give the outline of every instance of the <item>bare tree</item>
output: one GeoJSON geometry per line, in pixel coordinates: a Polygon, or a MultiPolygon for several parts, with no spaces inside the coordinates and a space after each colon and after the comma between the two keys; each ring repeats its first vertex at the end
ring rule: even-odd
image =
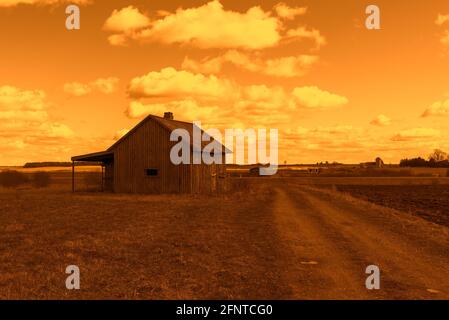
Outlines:
{"type": "Polygon", "coordinates": [[[439,149],[435,149],[433,153],[429,155],[429,160],[433,160],[437,162],[443,161],[445,160],[449,160],[448,154],[445,152],[439,149]]]}

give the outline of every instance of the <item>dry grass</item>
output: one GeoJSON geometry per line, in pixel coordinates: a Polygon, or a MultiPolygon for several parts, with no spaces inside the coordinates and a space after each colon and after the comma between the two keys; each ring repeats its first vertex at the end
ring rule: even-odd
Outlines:
{"type": "MultiPolygon", "coordinates": [[[[267,299],[288,298],[292,296],[292,289],[285,276],[295,266],[291,264],[292,251],[288,243],[284,242],[274,222],[275,186],[289,187],[288,181],[293,181],[290,189],[306,185],[335,185],[333,194],[340,184],[373,184],[408,185],[441,183],[447,185],[449,179],[438,178],[300,178],[284,179],[269,178],[229,179],[233,192],[217,197],[178,195],[120,195],[97,193],[70,193],[70,173],[56,171],[52,176],[52,186],[40,190],[30,188],[0,190],[0,298],[7,299],[179,299],[267,299]],[[81,290],[76,292],[65,289],[65,267],[74,264],[81,268],[81,290]]],[[[82,184],[82,174],[78,183],[82,184]]]]}
{"type": "Polygon", "coordinates": [[[271,222],[271,196],[268,190],[263,188],[253,195],[238,193],[224,197],[180,196],[161,195],[157,196],[129,195],[83,194],[29,190],[25,192],[18,190],[0,193],[0,298],[15,299],[84,298],[183,299],[210,298],[223,299],[246,298],[279,298],[288,296],[289,285],[279,281],[278,270],[283,269],[279,257],[284,255],[271,222]],[[81,270],[81,290],[77,292],[65,290],[65,267],[72,264],[78,265],[81,270]]]}

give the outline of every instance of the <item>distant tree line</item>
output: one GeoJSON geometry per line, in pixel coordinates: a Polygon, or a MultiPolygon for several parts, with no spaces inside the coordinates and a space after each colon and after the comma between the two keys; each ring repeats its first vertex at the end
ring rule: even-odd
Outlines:
{"type": "Polygon", "coordinates": [[[429,155],[428,160],[420,157],[416,158],[408,159],[402,159],[400,162],[400,167],[420,167],[443,168],[449,168],[449,155],[445,152],[436,148],[433,153],[429,155]]]}
{"type": "MultiPolygon", "coordinates": [[[[73,166],[71,162],[28,162],[22,167],[25,168],[31,168],[50,167],[69,167],[73,166]]],[[[78,166],[92,166],[99,165],[102,163],[90,162],[76,162],[75,165],[78,166]]]]}

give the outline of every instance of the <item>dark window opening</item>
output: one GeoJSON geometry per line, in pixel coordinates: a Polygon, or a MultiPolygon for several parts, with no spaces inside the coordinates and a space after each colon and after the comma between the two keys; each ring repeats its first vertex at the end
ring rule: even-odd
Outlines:
{"type": "Polygon", "coordinates": [[[147,176],[158,176],[158,169],[146,169],[145,171],[147,176]]]}

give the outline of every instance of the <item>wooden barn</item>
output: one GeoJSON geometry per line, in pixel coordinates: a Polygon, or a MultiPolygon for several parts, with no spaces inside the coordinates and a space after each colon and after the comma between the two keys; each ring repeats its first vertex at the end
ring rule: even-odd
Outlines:
{"type": "MultiPolygon", "coordinates": [[[[152,115],[148,116],[130,131],[105,151],[72,157],[72,188],[75,192],[75,169],[77,161],[101,163],[102,167],[102,190],[119,193],[220,193],[226,190],[226,173],[225,154],[228,150],[223,147],[223,164],[184,164],[176,165],[171,162],[170,155],[170,150],[177,142],[170,141],[170,134],[175,129],[185,129],[193,137],[194,124],[175,120],[172,113],[166,112],[163,118],[152,115]]],[[[195,148],[191,147],[191,160],[195,148]]]]}

